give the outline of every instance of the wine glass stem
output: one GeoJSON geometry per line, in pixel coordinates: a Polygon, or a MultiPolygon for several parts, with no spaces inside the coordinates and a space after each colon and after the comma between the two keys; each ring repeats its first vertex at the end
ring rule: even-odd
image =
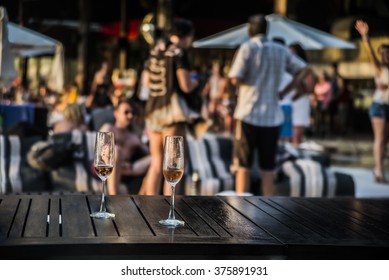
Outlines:
{"type": "Polygon", "coordinates": [[[107,187],[106,186],[106,180],[102,180],[103,188],[102,195],[101,199],[100,212],[106,212],[106,204],[105,195],[107,187]]]}
{"type": "Polygon", "coordinates": [[[174,205],[174,199],[175,191],[175,187],[172,187],[171,198],[170,208],[169,215],[168,219],[171,220],[175,220],[174,205]]]}

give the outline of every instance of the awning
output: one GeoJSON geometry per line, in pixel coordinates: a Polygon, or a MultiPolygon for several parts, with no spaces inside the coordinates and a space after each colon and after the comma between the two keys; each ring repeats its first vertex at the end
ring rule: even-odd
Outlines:
{"type": "Polygon", "coordinates": [[[14,59],[9,40],[8,28],[6,28],[8,23],[8,16],[5,8],[0,7],[0,85],[9,88],[12,84],[12,82],[17,76],[14,65],[14,59]]]}
{"type": "Polygon", "coordinates": [[[15,55],[23,57],[35,56],[47,54],[55,54],[56,48],[57,45],[61,45],[61,43],[47,36],[30,29],[21,26],[10,22],[8,23],[9,41],[12,45],[12,50],[15,55]]]}
{"type": "MultiPolygon", "coordinates": [[[[1,72],[1,77],[10,76],[14,79],[16,78],[16,73],[13,67],[13,58],[12,54],[19,57],[27,57],[43,55],[54,55],[52,66],[48,79],[48,84],[49,88],[60,93],[63,89],[64,85],[64,50],[61,42],[33,30],[29,29],[8,21],[7,17],[1,16],[1,26],[2,34],[5,35],[8,33],[8,41],[2,41],[1,56],[0,58],[1,66],[7,65],[7,67],[1,67],[0,70],[8,72],[1,72]],[[10,75],[15,72],[15,75],[10,75]]],[[[1,15],[6,15],[6,10],[4,7],[0,7],[1,15]]]]}
{"type": "MultiPolygon", "coordinates": [[[[352,43],[341,39],[333,35],[297,22],[276,14],[273,14],[266,16],[268,23],[268,28],[267,37],[271,39],[278,37],[283,38],[287,44],[299,42],[305,50],[318,50],[328,48],[355,49],[355,45],[352,43]]],[[[246,23],[218,33],[202,39],[198,40],[193,43],[193,47],[198,48],[224,48],[231,49],[239,47],[243,43],[249,40],[248,27],[248,23],[246,23]]]]}

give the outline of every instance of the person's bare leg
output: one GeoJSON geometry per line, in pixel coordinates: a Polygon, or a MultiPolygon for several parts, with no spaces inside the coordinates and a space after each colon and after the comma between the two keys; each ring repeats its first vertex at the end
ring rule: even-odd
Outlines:
{"type": "Polygon", "coordinates": [[[225,131],[226,135],[229,136],[232,134],[233,130],[232,131],[232,126],[233,120],[231,115],[229,115],[224,117],[225,131]]]}
{"type": "Polygon", "coordinates": [[[374,173],[377,179],[382,180],[384,179],[384,170],[383,161],[385,137],[385,120],[381,118],[372,118],[371,120],[374,136],[374,142],[373,151],[375,167],[374,173]]]}
{"type": "Polygon", "coordinates": [[[261,170],[260,175],[261,173],[261,179],[262,195],[265,196],[272,196],[275,194],[274,177],[273,171],[267,171],[261,170]]]}
{"type": "Polygon", "coordinates": [[[387,153],[387,145],[389,141],[389,122],[385,122],[384,129],[384,135],[383,152],[382,157],[383,165],[386,163],[384,163],[387,153]]]}
{"type": "Polygon", "coordinates": [[[149,144],[151,159],[150,166],[144,179],[141,187],[138,194],[141,195],[154,195],[159,194],[161,186],[162,174],[162,165],[163,143],[163,137],[162,133],[155,132],[149,131],[149,144]]]}
{"type": "Polygon", "coordinates": [[[301,143],[302,139],[302,138],[304,127],[300,126],[294,126],[293,129],[292,144],[296,147],[301,143]]]}
{"type": "Polygon", "coordinates": [[[235,175],[235,189],[236,193],[240,193],[249,192],[250,190],[250,170],[246,168],[240,167],[238,167],[238,168],[235,175]]]}

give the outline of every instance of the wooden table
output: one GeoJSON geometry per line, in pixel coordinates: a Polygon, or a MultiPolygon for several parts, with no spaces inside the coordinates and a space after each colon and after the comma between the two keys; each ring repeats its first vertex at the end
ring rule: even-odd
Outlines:
{"type": "Polygon", "coordinates": [[[370,259],[389,258],[389,199],[366,199],[344,198],[328,199],[320,198],[260,197],[176,197],[176,216],[185,221],[184,227],[174,229],[161,227],[158,221],[167,217],[169,209],[169,198],[161,196],[113,196],[108,198],[108,209],[116,214],[115,220],[98,220],[89,218],[89,214],[99,208],[100,196],[96,195],[75,194],[71,195],[0,195],[0,259],[202,259],[343,259],[370,259]]]}

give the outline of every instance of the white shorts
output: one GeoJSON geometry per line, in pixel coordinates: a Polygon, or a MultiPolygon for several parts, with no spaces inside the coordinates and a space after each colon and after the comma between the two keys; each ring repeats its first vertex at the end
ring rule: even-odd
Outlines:
{"type": "Polygon", "coordinates": [[[310,125],[310,112],[311,112],[309,95],[307,94],[302,96],[295,101],[293,101],[292,106],[293,110],[292,111],[292,122],[293,126],[300,126],[309,127],[310,125]]]}

